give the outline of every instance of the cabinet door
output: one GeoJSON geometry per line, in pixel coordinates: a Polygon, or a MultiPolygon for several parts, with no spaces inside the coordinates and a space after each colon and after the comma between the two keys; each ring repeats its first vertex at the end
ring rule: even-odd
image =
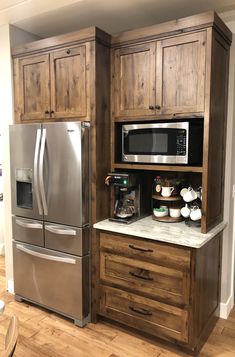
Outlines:
{"type": "Polygon", "coordinates": [[[86,46],[78,46],[80,47],[68,48],[50,53],[51,92],[51,116],[55,118],[80,117],[87,117],[87,94],[86,71],[86,46]]]}
{"type": "Polygon", "coordinates": [[[16,121],[20,122],[25,121],[29,121],[41,119],[49,117],[50,105],[49,73],[49,54],[43,55],[36,55],[32,57],[19,59],[14,60],[14,75],[15,97],[15,107],[16,121]]]}
{"type": "Polygon", "coordinates": [[[132,117],[151,116],[155,114],[155,49],[156,43],[150,43],[142,45],[134,46],[126,48],[118,49],[114,51],[114,91],[113,95],[114,105],[115,117],[127,118],[132,117]]]}
{"type": "Polygon", "coordinates": [[[160,41],[157,44],[156,97],[156,103],[161,108],[156,111],[160,114],[192,113],[203,112],[204,110],[204,98],[205,76],[205,57],[206,35],[205,31],[197,33],[185,35],[160,41]]]}

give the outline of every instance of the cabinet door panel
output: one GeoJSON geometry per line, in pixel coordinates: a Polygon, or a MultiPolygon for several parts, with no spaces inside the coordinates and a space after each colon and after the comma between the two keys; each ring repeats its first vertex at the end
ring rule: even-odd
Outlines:
{"type": "Polygon", "coordinates": [[[160,106],[159,113],[166,114],[198,112],[204,112],[204,97],[205,75],[205,56],[206,34],[204,31],[199,33],[185,35],[174,38],[164,40],[157,43],[157,68],[156,85],[157,89],[156,94],[156,104],[160,106]]]}
{"type": "Polygon", "coordinates": [[[115,117],[136,117],[148,115],[154,115],[155,111],[155,79],[154,81],[155,73],[155,43],[148,44],[119,49],[115,50],[114,55],[114,68],[115,84],[114,95],[115,117]],[[148,108],[152,106],[152,109],[148,108]]]}
{"type": "Polygon", "coordinates": [[[172,338],[178,341],[188,342],[188,325],[189,315],[187,309],[182,309],[150,299],[146,298],[120,290],[101,285],[100,290],[100,314],[145,332],[165,338],[172,338]]]}
{"type": "Polygon", "coordinates": [[[16,120],[18,121],[43,119],[44,118],[49,117],[50,104],[49,73],[49,54],[39,55],[28,58],[23,58],[15,61],[14,65],[15,77],[15,102],[16,120]]]}
{"type": "Polygon", "coordinates": [[[51,103],[52,117],[56,118],[77,117],[86,117],[87,113],[87,99],[86,66],[86,46],[79,46],[81,47],[69,48],[52,52],[50,56],[51,86],[51,103]]]}

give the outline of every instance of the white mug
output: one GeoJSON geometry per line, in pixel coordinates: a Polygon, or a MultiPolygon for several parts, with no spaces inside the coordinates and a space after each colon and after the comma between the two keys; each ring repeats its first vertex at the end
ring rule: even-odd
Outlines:
{"type": "Polygon", "coordinates": [[[186,218],[188,218],[190,216],[190,212],[191,212],[188,206],[188,204],[185,205],[185,206],[181,208],[181,215],[186,218]]]}
{"type": "Polygon", "coordinates": [[[170,213],[170,216],[174,218],[177,218],[181,216],[181,212],[180,208],[171,208],[169,209],[170,213]]]}
{"type": "Polygon", "coordinates": [[[191,188],[189,188],[185,194],[183,196],[183,200],[186,202],[190,202],[196,199],[197,199],[197,193],[191,188]]]}
{"type": "Polygon", "coordinates": [[[160,208],[164,209],[166,212],[168,216],[169,211],[168,206],[164,205],[160,205],[160,208]]]}
{"type": "Polygon", "coordinates": [[[201,209],[197,206],[196,206],[192,208],[190,215],[191,220],[195,221],[200,220],[202,216],[201,211],[201,209]]]}
{"type": "Polygon", "coordinates": [[[175,187],[162,187],[161,195],[164,197],[170,197],[172,192],[173,192],[174,188],[175,187]]]}

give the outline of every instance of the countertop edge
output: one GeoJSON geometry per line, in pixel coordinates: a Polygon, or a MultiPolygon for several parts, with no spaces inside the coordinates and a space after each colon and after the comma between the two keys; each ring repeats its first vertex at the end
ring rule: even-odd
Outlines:
{"type": "MultiPolygon", "coordinates": [[[[143,233],[140,229],[140,231],[133,229],[132,231],[131,225],[127,226],[119,223],[110,222],[107,218],[106,220],[101,221],[94,224],[93,227],[100,230],[116,233],[138,237],[143,239],[147,239],[155,241],[161,242],[178,245],[186,247],[194,248],[198,249],[205,245],[209,241],[219,233],[225,229],[227,225],[227,222],[223,221],[213,228],[212,230],[205,234],[199,232],[195,232],[193,228],[187,230],[192,233],[192,238],[186,238],[188,239],[182,237],[182,242],[178,238],[174,238],[174,227],[172,223],[170,225],[170,231],[173,226],[172,232],[168,233],[163,237],[156,236],[156,232],[143,233]]],[[[141,223],[140,219],[137,223],[141,223]]]]}

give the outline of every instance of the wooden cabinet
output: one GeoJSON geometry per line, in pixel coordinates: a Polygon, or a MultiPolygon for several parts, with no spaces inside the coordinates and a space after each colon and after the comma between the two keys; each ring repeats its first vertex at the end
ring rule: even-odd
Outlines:
{"type": "Polygon", "coordinates": [[[97,313],[105,317],[152,335],[157,336],[174,343],[176,342],[188,351],[197,355],[200,348],[210,333],[218,316],[220,293],[221,240],[223,235],[219,234],[199,249],[174,245],[131,236],[107,232],[99,231],[99,273],[98,304],[97,313]]]}
{"type": "Polygon", "coordinates": [[[45,54],[40,55],[36,54],[29,57],[18,58],[14,59],[14,77],[15,99],[15,118],[17,122],[27,122],[31,121],[76,118],[80,118],[83,120],[89,120],[90,116],[90,91],[88,54],[89,50],[89,43],[77,46],[70,46],[57,50],[51,51],[45,54]]]}
{"type": "Polygon", "coordinates": [[[113,54],[113,85],[114,117],[126,119],[135,118],[143,118],[155,117],[164,114],[173,115],[187,113],[202,113],[204,109],[205,81],[206,35],[205,30],[201,32],[168,38],[163,40],[144,44],[114,49],[113,54]]]}

